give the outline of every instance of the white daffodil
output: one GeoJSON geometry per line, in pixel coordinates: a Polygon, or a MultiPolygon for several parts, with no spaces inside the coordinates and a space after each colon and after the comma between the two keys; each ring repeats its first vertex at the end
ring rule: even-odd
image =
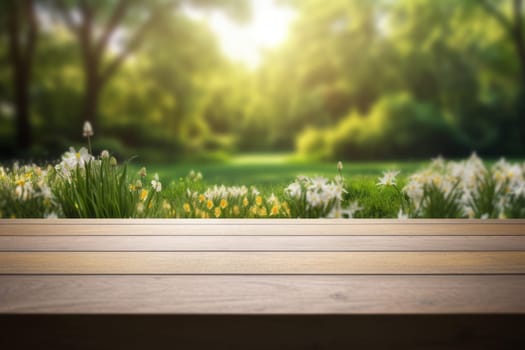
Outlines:
{"type": "Polygon", "coordinates": [[[322,190],[324,186],[328,183],[328,179],[323,177],[317,176],[319,177],[310,178],[310,182],[311,186],[314,190],[322,190]]]}
{"type": "Polygon", "coordinates": [[[387,172],[383,172],[383,177],[379,178],[378,181],[377,185],[380,186],[395,186],[396,184],[396,179],[397,175],[401,172],[397,171],[385,171],[387,172]]]}
{"type": "Polygon", "coordinates": [[[317,192],[308,190],[306,194],[306,199],[307,203],[311,208],[320,207],[323,203],[323,202],[320,196],[317,192]]]}
{"type": "Polygon", "coordinates": [[[85,164],[93,159],[93,157],[88,151],[85,147],[83,147],[77,151],[72,147],[70,147],[69,152],[65,152],[62,157],[62,161],[61,165],[69,170],[73,169],[77,167],[84,168],[85,164]]]}
{"type": "Polygon", "coordinates": [[[363,209],[359,204],[357,201],[354,201],[350,203],[348,207],[342,210],[341,212],[342,216],[347,215],[349,219],[353,218],[356,212],[361,210],[363,209]]]}
{"type": "Polygon", "coordinates": [[[290,197],[297,199],[301,197],[302,189],[301,185],[299,183],[295,182],[292,183],[286,187],[285,191],[290,195],[290,197]]]}

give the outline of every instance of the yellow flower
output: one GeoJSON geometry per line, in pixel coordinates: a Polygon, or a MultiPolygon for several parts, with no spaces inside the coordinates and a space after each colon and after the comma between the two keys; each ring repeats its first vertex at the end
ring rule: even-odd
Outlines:
{"type": "Polygon", "coordinates": [[[140,200],[143,201],[147,198],[148,194],[148,191],[146,189],[142,189],[139,196],[140,200]]]}
{"type": "Polygon", "coordinates": [[[262,209],[261,207],[258,213],[259,215],[260,216],[264,217],[267,216],[267,211],[266,207],[262,207],[262,209]]]}
{"type": "Polygon", "coordinates": [[[136,185],[130,184],[129,185],[129,191],[132,192],[136,189],[135,186],[136,185]]]}
{"type": "Polygon", "coordinates": [[[278,205],[274,205],[271,210],[270,215],[271,216],[275,216],[279,214],[279,207],[278,205]]]}
{"type": "Polygon", "coordinates": [[[238,205],[235,205],[233,208],[233,214],[237,216],[240,214],[240,209],[238,205]]]}
{"type": "Polygon", "coordinates": [[[228,204],[227,200],[223,198],[220,202],[220,206],[223,210],[224,209],[228,206],[228,204]]]}
{"type": "Polygon", "coordinates": [[[210,211],[212,209],[214,205],[212,200],[209,199],[207,202],[207,207],[210,211]]]}
{"type": "Polygon", "coordinates": [[[245,196],[242,203],[244,207],[247,207],[249,204],[249,202],[247,198],[245,196]]]}
{"type": "Polygon", "coordinates": [[[254,206],[253,205],[250,209],[251,212],[254,216],[257,215],[257,208],[254,206]]]}
{"type": "Polygon", "coordinates": [[[199,200],[199,202],[204,202],[205,200],[205,196],[202,194],[200,194],[198,198],[199,200]]]}
{"type": "Polygon", "coordinates": [[[263,201],[262,197],[259,195],[256,197],[256,204],[259,206],[261,206],[263,201]]]}
{"type": "Polygon", "coordinates": [[[216,207],[214,211],[214,214],[216,218],[219,218],[221,215],[221,209],[220,207],[216,207]]]}
{"type": "Polygon", "coordinates": [[[183,206],[185,212],[189,213],[191,210],[190,204],[189,203],[185,203],[183,206]]]}

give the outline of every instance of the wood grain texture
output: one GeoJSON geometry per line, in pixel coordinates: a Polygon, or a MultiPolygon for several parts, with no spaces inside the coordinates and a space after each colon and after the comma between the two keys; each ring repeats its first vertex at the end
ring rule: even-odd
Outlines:
{"type": "Polygon", "coordinates": [[[525,250],[525,237],[517,236],[0,236],[0,251],[514,251],[525,250]]]}
{"type": "Polygon", "coordinates": [[[434,224],[435,220],[350,220],[302,219],[220,220],[176,219],[154,220],[150,222],[142,220],[123,219],[113,220],[52,220],[28,219],[19,221],[0,219],[0,235],[136,235],[290,235],[445,235],[525,235],[525,228],[524,221],[508,220],[444,220],[439,224],[434,224]]]}
{"type": "Polygon", "coordinates": [[[525,314],[525,276],[207,276],[203,278],[199,276],[0,276],[0,313],[17,313],[106,314],[132,313],[137,314],[462,314],[492,314],[496,313],[525,314]]]}
{"type": "Polygon", "coordinates": [[[0,252],[0,274],[521,274],[525,273],[525,252],[0,252]]]}
{"type": "Polygon", "coordinates": [[[21,219],[0,219],[0,225],[5,224],[13,224],[54,225],[94,225],[99,224],[124,225],[132,223],[139,225],[181,225],[194,224],[215,226],[219,224],[221,225],[242,224],[276,224],[280,225],[287,224],[298,224],[339,225],[384,224],[414,225],[425,224],[429,225],[458,224],[468,225],[475,224],[495,225],[504,224],[523,224],[525,219],[486,219],[482,220],[478,219],[354,219],[350,220],[346,219],[332,219],[328,218],[310,219],[288,219],[284,218],[274,219],[270,218],[266,219],[187,219],[183,218],[171,219],[68,219],[35,219],[31,218],[27,219],[21,219]]]}

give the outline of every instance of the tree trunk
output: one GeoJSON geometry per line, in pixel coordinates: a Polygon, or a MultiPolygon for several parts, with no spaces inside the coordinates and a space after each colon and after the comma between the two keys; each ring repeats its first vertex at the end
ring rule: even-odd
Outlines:
{"type": "Polygon", "coordinates": [[[31,146],[32,138],[30,119],[30,101],[29,94],[32,60],[36,41],[37,29],[35,10],[32,1],[27,0],[22,2],[8,1],[8,8],[10,15],[8,16],[7,27],[9,51],[9,56],[12,72],[12,80],[14,96],[16,136],[16,144],[20,150],[27,150],[31,146]],[[23,32],[22,27],[24,23],[27,27],[27,30],[23,32]]]}
{"type": "Polygon", "coordinates": [[[21,150],[27,150],[31,145],[32,139],[30,122],[29,117],[29,67],[24,64],[19,64],[13,75],[13,80],[15,99],[17,142],[18,148],[21,150]]]}

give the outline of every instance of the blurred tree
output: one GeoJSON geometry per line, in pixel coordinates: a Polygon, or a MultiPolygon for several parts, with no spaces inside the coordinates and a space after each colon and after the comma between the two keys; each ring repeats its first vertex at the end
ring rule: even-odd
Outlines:
{"type": "Polygon", "coordinates": [[[510,16],[506,16],[504,12],[501,9],[502,1],[486,0],[477,0],[476,3],[480,6],[502,26],[513,43],[515,48],[521,70],[521,77],[523,86],[525,86],[525,50],[524,15],[523,0],[511,0],[512,4],[512,8],[510,16]]]}
{"type": "Polygon", "coordinates": [[[524,11],[523,0],[512,0],[511,12],[510,16],[506,16],[504,12],[500,10],[501,5],[496,2],[487,0],[480,0],[479,5],[483,7],[489,15],[491,15],[501,26],[505,31],[512,42],[514,46],[521,72],[521,84],[516,104],[518,117],[518,124],[519,128],[518,137],[522,146],[525,145],[525,58],[525,36],[524,15],[524,11]]]}
{"type": "Polygon", "coordinates": [[[101,90],[131,52],[137,49],[144,39],[151,25],[158,21],[163,14],[171,8],[173,2],[157,3],[144,7],[135,1],[120,0],[116,1],[92,2],[85,0],[73,1],[57,0],[55,4],[68,27],[78,40],[81,50],[84,75],[84,100],[81,115],[81,120],[90,120],[98,128],[98,107],[101,90]],[[120,50],[111,60],[107,61],[110,40],[120,26],[122,26],[127,13],[131,7],[138,6],[147,14],[145,19],[133,19],[139,23],[134,23],[134,31],[120,50]]]}
{"type": "MultiPolygon", "coordinates": [[[[53,3],[70,30],[77,38],[81,48],[84,76],[84,101],[81,114],[81,120],[90,120],[96,129],[99,125],[98,116],[98,108],[101,91],[129,55],[138,49],[145,41],[153,25],[161,21],[165,16],[173,11],[176,5],[180,5],[181,1],[171,0],[142,1],[132,0],[118,0],[99,2],[92,2],[85,0],[70,1],[58,0],[53,3]],[[124,38],[121,47],[116,49],[117,53],[110,58],[107,51],[111,51],[110,42],[119,30],[124,38]]],[[[200,6],[222,6],[227,8],[234,16],[241,17],[247,14],[247,8],[245,0],[189,0],[185,2],[200,6]]]]}
{"type": "Polygon", "coordinates": [[[11,67],[11,75],[14,99],[16,130],[16,138],[19,149],[26,150],[31,146],[32,136],[30,118],[30,87],[34,54],[37,41],[38,23],[36,13],[35,5],[33,0],[8,0],[1,3],[0,8],[2,14],[1,19],[6,29],[4,33],[7,35],[9,63],[11,67]]]}

